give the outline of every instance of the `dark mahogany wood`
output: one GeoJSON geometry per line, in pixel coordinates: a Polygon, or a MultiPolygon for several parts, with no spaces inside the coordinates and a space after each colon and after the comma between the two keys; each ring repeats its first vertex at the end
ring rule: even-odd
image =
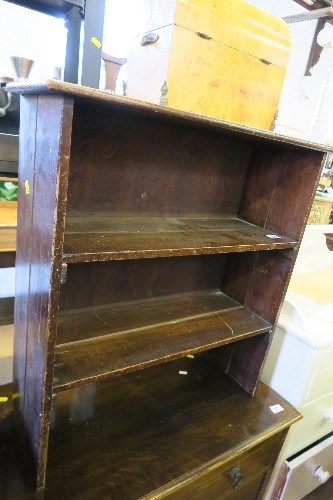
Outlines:
{"type": "Polygon", "coordinates": [[[123,217],[93,216],[82,217],[78,218],[73,217],[67,218],[67,222],[64,246],[64,262],[71,263],[75,262],[117,259],[164,257],[171,255],[191,255],[224,253],[275,249],[292,248],[296,245],[296,241],[278,235],[269,230],[264,229],[233,218],[187,218],[135,217],[127,218],[123,217]]]}
{"type": "Polygon", "coordinates": [[[108,307],[112,304],[125,303],[181,294],[191,294],[195,292],[219,290],[225,266],[225,255],[201,255],[192,256],[146,259],[140,259],[103,262],[83,263],[68,265],[66,271],[66,283],[61,285],[60,309],[68,311],[103,306],[108,307]]]}
{"type": "Polygon", "coordinates": [[[11,92],[26,95],[36,95],[60,93],[75,98],[76,102],[80,101],[82,107],[86,104],[94,106],[94,111],[104,113],[106,109],[112,109],[116,113],[124,114],[128,112],[134,116],[143,116],[156,122],[168,123],[172,122],[175,127],[180,125],[198,130],[222,133],[226,137],[246,143],[261,145],[269,144],[288,149],[300,148],[304,151],[319,151],[325,153],[333,148],[327,145],[305,141],[300,139],[276,134],[267,130],[258,129],[224,121],[208,116],[189,113],[174,109],[108,93],[103,91],[57,80],[48,80],[44,83],[22,82],[7,83],[6,88],[11,92]]]}
{"type": "MultiPolygon", "coordinates": [[[[172,301],[160,300],[146,304],[137,304],[146,316],[140,316],[132,305],[108,310],[99,310],[92,313],[62,318],[59,328],[70,337],[72,330],[75,336],[80,329],[87,331],[88,324],[91,338],[58,345],[56,348],[54,390],[58,391],[70,387],[85,384],[89,382],[139,369],[169,360],[245,339],[271,330],[271,325],[245,310],[237,306],[230,309],[230,304],[224,312],[223,305],[215,304],[212,311],[200,314],[200,307],[193,301],[195,316],[178,317],[186,311],[186,300],[179,299],[177,311],[174,307],[175,297],[172,301]],[[127,324],[139,315],[137,325],[127,328],[127,324]],[[168,318],[164,318],[164,323],[155,323],[163,319],[164,312],[168,318]]],[[[210,309],[210,296],[202,306],[210,309]]]]}
{"type": "MultiPolygon", "coordinates": [[[[189,481],[195,475],[194,470],[203,463],[210,463],[211,467],[224,463],[233,458],[245,447],[251,447],[263,441],[263,429],[272,436],[281,430],[281,421],[298,419],[297,413],[288,409],[283,401],[286,414],[274,416],[268,406],[282,401],[277,395],[270,397],[266,391],[260,392],[255,402],[234,386],[213,375],[202,366],[200,358],[182,360],[118,379],[111,383],[87,386],[57,395],[55,402],[50,444],[50,470],[58,474],[62,469],[62,485],[67,484],[66,493],[71,494],[82,488],[89,491],[93,482],[95,494],[124,498],[138,498],[173,480],[181,473],[183,481],[189,481]],[[256,416],[261,404],[263,414],[259,424],[256,416]],[[217,417],[221,424],[220,430],[215,429],[217,417]],[[82,432],[86,437],[86,442],[82,443],[82,432]],[[62,466],[66,456],[67,468],[62,466]],[[179,371],[187,371],[187,375],[180,374],[179,371]],[[132,481],[127,481],[129,473],[132,481]],[[234,418],[239,412],[242,416],[234,418]],[[145,473],[149,466],[149,474],[145,473]],[[61,440],[56,439],[61,434],[61,440]]],[[[51,471],[47,490],[60,493],[61,485],[54,481],[51,471]]],[[[273,457],[267,457],[261,460],[269,462],[273,457]]]]}
{"type": "MultiPolygon", "coordinates": [[[[205,471],[200,472],[194,477],[184,483],[180,488],[176,488],[167,495],[167,499],[180,500],[188,500],[191,498],[198,500],[206,500],[208,497],[213,499],[226,498],[232,498],[233,500],[256,499],[260,497],[260,493],[263,493],[262,485],[272,463],[272,459],[277,449],[280,449],[284,436],[284,432],[267,440],[251,449],[245,454],[241,456],[220,465],[213,467],[207,467],[205,471]]],[[[163,496],[156,496],[153,494],[146,497],[146,499],[163,498],[163,496]]]]}
{"type": "Polygon", "coordinates": [[[71,167],[69,181],[71,196],[68,203],[68,210],[93,211],[106,212],[110,215],[151,215],[184,216],[193,214],[233,216],[237,210],[251,150],[251,146],[245,143],[240,146],[236,141],[208,131],[201,131],[172,122],[157,121],[155,116],[150,117],[126,112],[112,113],[106,108],[98,108],[92,103],[81,103],[74,109],[73,130],[73,144],[71,154],[71,167]],[[234,175],[226,175],[232,162],[234,175]],[[106,189],[104,180],[106,176],[112,178],[106,189]],[[92,170],[90,165],[95,165],[98,171],[92,170]],[[234,176],[238,178],[238,184],[234,184],[234,176]],[[207,191],[211,194],[207,200],[207,191]]]}
{"type": "MultiPolygon", "coordinates": [[[[125,489],[135,476],[139,486],[134,495],[150,495],[157,487],[164,494],[180,487],[179,478],[210,460],[221,465],[245,450],[241,436],[248,431],[248,415],[253,426],[259,408],[256,393],[262,367],[300,243],[318,179],[330,148],[214,119],[157,106],[50,79],[46,84],[11,83],[10,91],[23,93],[20,147],[20,187],[18,236],[18,294],[15,315],[15,377],[18,394],[17,413],[31,444],[38,488],[44,488],[47,463],[52,471],[52,453],[59,449],[59,464],[85,459],[83,485],[97,473],[88,469],[86,464],[97,461],[104,472],[104,486],[95,492],[121,498],[132,498],[125,489]],[[52,452],[47,460],[50,424],[60,422],[57,408],[51,417],[51,400],[62,411],[75,413],[94,386],[87,383],[111,377],[109,394],[101,404],[110,413],[110,439],[101,444],[98,457],[89,454],[90,441],[83,438],[85,426],[80,429],[82,449],[73,446],[73,455],[51,440],[52,452]],[[242,405],[247,393],[255,397],[245,411],[237,402],[237,417],[241,420],[236,434],[230,432],[232,404],[215,405],[215,397],[205,397],[226,374],[238,384],[242,405]],[[200,370],[193,378],[169,372],[169,366],[181,366],[184,354],[200,358],[200,370]],[[209,441],[214,441],[213,451],[201,453],[209,441]],[[157,394],[162,407],[149,405],[157,394]],[[141,476],[151,470],[151,480],[141,476]],[[108,480],[109,462],[114,469],[108,480]],[[140,423],[133,419],[138,411],[140,423]],[[219,442],[224,451],[214,447],[219,442]]],[[[261,446],[265,454],[273,453],[268,441],[272,436],[269,410],[265,415],[266,437],[256,428],[250,447],[261,446]]],[[[266,473],[269,461],[264,461],[251,488],[258,488],[266,473]]],[[[63,429],[64,442],[71,443],[72,426],[63,429]]],[[[207,475],[200,487],[209,496],[207,475]]],[[[68,473],[77,476],[77,467],[68,466],[68,473]]]]}
{"type": "MultiPolygon", "coordinates": [[[[17,221],[18,228],[16,246],[17,251],[16,264],[16,318],[14,342],[14,378],[15,392],[22,395],[16,402],[18,409],[18,417],[23,420],[25,411],[24,401],[25,395],[25,381],[26,361],[27,343],[29,283],[32,242],[33,236],[31,230],[32,222],[33,198],[31,194],[31,190],[33,186],[36,143],[35,145],[35,136],[30,133],[31,129],[36,127],[37,104],[37,97],[33,96],[28,99],[21,99],[21,109],[22,113],[21,122],[21,130],[19,155],[20,173],[18,180],[18,189],[20,201],[18,204],[17,221]]],[[[25,426],[22,422],[22,430],[25,426]]]]}
{"type": "Polygon", "coordinates": [[[310,209],[308,201],[313,198],[317,187],[321,171],[324,166],[325,159],[321,153],[314,151],[308,151],[301,156],[298,151],[265,147],[256,151],[252,156],[246,181],[243,196],[240,203],[239,215],[250,222],[293,239],[299,239],[302,235],[304,226],[310,209]]]}
{"type": "Polygon", "coordinates": [[[119,302],[97,307],[65,311],[61,312],[58,323],[58,344],[72,343],[82,340],[93,339],[100,336],[126,334],[126,332],[147,331],[147,329],[154,328],[169,324],[171,328],[173,324],[189,321],[193,322],[198,319],[240,309],[241,305],[217,290],[204,290],[206,291],[171,295],[127,302],[119,302]]]}
{"type": "Polygon", "coordinates": [[[56,96],[49,98],[43,96],[22,98],[21,113],[20,158],[17,251],[18,255],[16,265],[17,300],[15,304],[15,344],[14,379],[16,392],[21,396],[17,399],[19,410],[19,418],[23,420],[22,427],[28,439],[36,469],[37,487],[44,483],[53,374],[53,352],[56,330],[56,314],[58,303],[61,264],[64,217],[64,206],[67,191],[66,178],[66,170],[68,166],[70,139],[71,105],[67,98],[56,96]]]}
{"type": "MultiPolygon", "coordinates": [[[[146,495],[150,498],[165,498],[169,494],[183,495],[188,490],[188,498],[193,498],[193,488],[199,491],[212,483],[214,498],[221,481],[226,491],[236,494],[228,474],[234,466],[241,466],[243,478],[239,491],[243,494],[255,492],[251,498],[255,498],[262,480],[269,473],[287,428],[301,417],[287,402],[263,384],[259,387],[255,398],[248,397],[238,386],[208,367],[206,372],[203,356],[196,356],[108,381],[62,392],[54,398],[51,427],[47,481],[43,496],[44,500],[56,500],[60,498],[107,498],[136,499],[146,495]],[[268,407],[279,403],[285,410],[275,414],[268,407]],[[187,375],[178,374],[186,369],[187,375]]],[[[1,387],[1,394],[8,397],[8,402],[1,405],[0,416],[0,491],[4,499],[36,500],[39,496],[34,494],[31,472],[24,463],[17,438],[12,428],[12,389],[8,387],[1,387]]]]}
{"type": "MultiPolygon", "coordinates": [[[[139,498],[150,493],[153,498],[164,498],[172,480],[172,489],[191,482],[198,474],[203,473],[202,464],[211,468],[228,464],[232,460],[237,461],[245,448],[253,448],[273,436],[274,444],[261,450],[261,466],[258,472],[262,478],[272,460],[277,447],[277,435],[289,424],[299,419],[299,415],[275,393],[261,385],[256,398],[251,398],[217,371],[198,354],[194,359],[186,358],[118,378],[104,384],[95,384],[59,393],[55,399],[50,439],[50,470],[59,473],[62,468],[62,484],[68,484],[67,494],[73,494],[78,488],[89,490],[94,485],[96,493],[114,498],[139,498]],[[279,403],[285,410],[279,414],[274,414],[269,407],[279,403]]],[[[51,471],[46,487],[60,493],[61,484],[56,484],[51,471]]],[[[245,484],[252,479],[246,473],[244,477],[245,484]]]]}

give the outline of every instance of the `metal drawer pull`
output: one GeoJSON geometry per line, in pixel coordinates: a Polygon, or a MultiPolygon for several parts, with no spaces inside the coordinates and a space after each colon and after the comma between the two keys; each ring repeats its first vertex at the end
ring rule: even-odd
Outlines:
{"type": "Polygon", "coordinates": [[[239,486],[242,480],[242,475],[240,466],[236,466],[229,471],[228,475],[231,480],[232,485],[234,489],[237,489],[239,486]]]}

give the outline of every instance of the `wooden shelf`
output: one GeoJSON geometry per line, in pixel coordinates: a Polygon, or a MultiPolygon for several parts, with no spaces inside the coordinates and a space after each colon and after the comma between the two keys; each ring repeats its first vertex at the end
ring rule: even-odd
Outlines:
{"type": "Polygon", "coordinates": [[[236,218],[216,218],[156,217],[125,217],[97,216],[68,217],[66,223],[63,262],[70,263],[86,261],[141,258],[222,253],[292,248],[296,247],[296,242],[266,229],[259,227],[236,218]]]}
{"type": "MultiPolygon", "coordinates": [[[[23,190],[19,205],[16,278],[14,379],[16,392],[21,394],[16,406],[17,417],[34,469],[37,489],[43,490],[48,469],[52,477],[52,452],[56,453],[59,466],[71,479],[71,486],[100,483],[94,495],[116,498],[219,498],[222,490],[229,497],[256,498],[282,443],[285,431],[297,416],[293,409],[274,415],[268,406],[285,402],[258,389],[261,371],[307,219],[318,178],[330,148],[250,128],[113,95],[101,91],[50,80],[45,85],[16,83],[8,89],[22,94],[20,134],[20,177],[30,186],[28,197],[23,190]],[[228,473],[240,463],[245,465],[241,489],[234,492],[228,473]],[[100,426],[107,435],[97,444],[86,439],[86,430],[90,428],[89,412],[98,419],[90,437],[94,440],[100,426]],[[50,424],[61,432],[61,444],[53,432],[49,435],[50,424]],[[99,419],[97,404],[108,420],[99,419]],[[97,394],[104,383],[106,389],[101,397],[97,394]]],[[[49,478],[46,487],[59,486],[49,478]]]]}
{"type": "Polygon", "coordinates": [[[101,308],[91,311],[62,314],[58,324],[58,342],[63,342],[56,347],[54,391],[58,391],[74,386],[139,369],[162,362],[216,347],[267,332],[273,328],[270,324],[244,308],[239,304],[219,291],[209,291],[116,305],[108,308],[101,308]]]}
{"type": "MultiPolygon", "coordinates": [[[[299,414],[279,396],[262,384],[258,388],[256,399],[250,397],[201,355],[197,355],[193,359],[185,358],[102,383],[67,391],[57,395],[54,402],[54,424],[51,430],[49,450],[49,474],[46,487],[53,493],[61,492],[57,471],[61,467],[63,479],[60,483],[68,485],[67,494],[73,494],[80,488],[90,491],[89,484],[93,477],[95,490],[100,495],[112,498],[139,498],[181,476],[190,473],[195,468],[228,461],[238,453],[260,443],[300,418],[299,414]],[[279,403],[285,410],[274,414],[269,407],[279,403]]],[[[267,454],[261,453],[261,461],[267,460],[267,454]]],[[[276,440],[272,445],[272,451],[278,447],[276,440]]],[[[245,476],[244,484],[250,479],[245,476]]]]}

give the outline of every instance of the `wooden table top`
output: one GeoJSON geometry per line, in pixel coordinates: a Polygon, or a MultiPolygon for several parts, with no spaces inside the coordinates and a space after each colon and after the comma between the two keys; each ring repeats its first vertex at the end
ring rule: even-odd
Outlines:
{"type": "Polygon", "coordinates": [[[16,248],[16,228],[14,227],[0,227],[0,253],[7,252],[15,252],[16,248]]]}

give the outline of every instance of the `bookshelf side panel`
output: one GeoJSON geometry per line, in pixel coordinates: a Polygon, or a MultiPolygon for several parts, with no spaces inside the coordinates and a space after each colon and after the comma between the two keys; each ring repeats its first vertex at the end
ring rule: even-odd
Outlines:
{"type": "MultiPolygon", "coordinates": [[[[54,349],[60,280],[65,211],[69,162],[72,113],[72,100],[59,96],[37,96],[36,123],[34,129],[27,123],[25,127],[32,130],[22,130],[22,137],[35,136],[35,154],[26,160],[26,167],[28,171],[33,156],[34,173],[32,179],[23,179],[25,196],[30,197],[30,211],[21,213],[23,217],[19,220],[18,233],[29,233],[29,241],[23,241],[18,250],[18,260],[23,263],[18,272],[18,281],[24,282],[28,276],[28,283],[21,291],[20,302],[25,305],[23,310],[17,306],[17,321],[20,325],[20,338],[25,331],[26,341],[25,366],[24,380],[21,373],[19,419],[23,427],[23,432],[33,457],[37,489],[44,486],[50,412],[51,408],[54,349]]],[[[23,150],[21,146],[21,158],[28,154],[30,150],[23,150]]]]}

